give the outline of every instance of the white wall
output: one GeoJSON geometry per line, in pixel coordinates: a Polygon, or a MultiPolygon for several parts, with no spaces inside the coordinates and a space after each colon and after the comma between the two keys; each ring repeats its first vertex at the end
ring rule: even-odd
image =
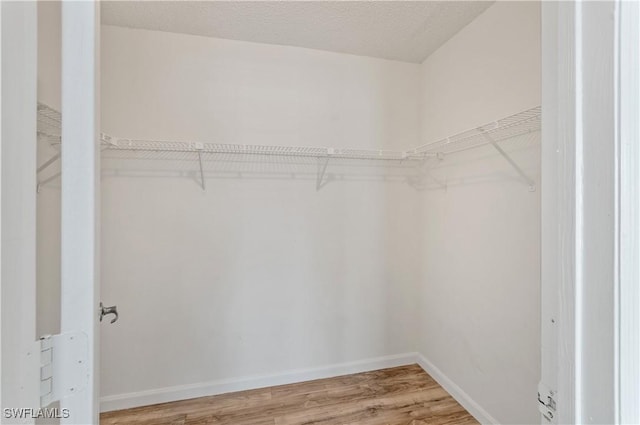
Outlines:
{"type": "MultiPolygon", "coordinates": [[[[536,407],[537,383],[539,379],[540,191],[530,193],[504,159],[488,147],[446,158],[432,174],[448,183],[447,190],[427,190],[422,197],[423,278],[421,287],[419,352],[485,410],[488,415],[505,424],[539,423],[536,407]]],[[[536,3],[499,1],[450,40],[423,63],[422,134],[425,142],[439,139],[535,106],[540,105],[540,6],[536,3]]],[[[504,144],[516,160],[539,184],[539,134],[532,134],[504,144]]]]}
{"type": "MultiPolygon", "coordinates": [[[[121,394],[333,364],[409,352],[414,350],[415,283],[418,275],[419,238],[413,227],[420,217],[416,192],[405,183],[379,180],[378,171],[340,168],[340,172],[359,174],[359,179],[332,181],[316,193],[313,177],[316,164],[279,166],[276,170],[260,163],[250,165],[246,176],[225,178],[211,168],[225,163],[210,164],[206,193],[199,188],[196,161],[181,162],[176,169],[187,176],[172,177],[153,161],[103,160],[102,239],[102,299],[106,304],[117,304],[122,317],[114,326],[102,326],[102,395],[113,400],[121,394]],[[293,180],[288,174],[291,169],[299,173],[293,180]]],[[[102,35],[102,122],[104,131],[128,137],[244,143],[349,147],[408,147],[420,142],[420,66],[396,62],[289,47],[283,47],[105,26],[102,35]]]]}

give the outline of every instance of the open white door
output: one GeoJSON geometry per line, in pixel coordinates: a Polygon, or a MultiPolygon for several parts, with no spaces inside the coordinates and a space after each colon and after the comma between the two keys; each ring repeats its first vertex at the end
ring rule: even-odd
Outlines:
{"type": "MultiPolygon", "coordinates": [[[[99,363],[98,359],[99,347],[99,219],[98,215],[100,191],[99,136],[99,39],[100,23],[98,2],[82,2],[64,1],[62,8],[62,206],[61,215],[61,335],[86,335],[87,354],[83,388],[78,391],[68,384],[61,402],[61,408],[68,409],[69,417],[61,420],[62,424],[99,424],[99,363]]],[[[65,380],[73,381],[78,369],[74,364],[68,363],[61,366],[60,373],[65,380]]],[[[80,348],[69,342],[66,346],[70,351],[80,348]]]]}
{"type": "Polygon", "coordinates": [[[37,2],[0,2],[0,15],[2,90],[0,165],[0,220],[1,331],[0,336],[1,349],[0,424],[31,424],[40,417],[59,417],[62,424],[95,424],[99,423],[98,384],[97,373],[99,302],[98,253],[99,145],[98,47],[99,43],[99,2],[63,2],[62,158],[61,334],[41,338],[36,333],[36,145],[37,2]],[[51,405],[60,399],[60,409],[51,405]]]}

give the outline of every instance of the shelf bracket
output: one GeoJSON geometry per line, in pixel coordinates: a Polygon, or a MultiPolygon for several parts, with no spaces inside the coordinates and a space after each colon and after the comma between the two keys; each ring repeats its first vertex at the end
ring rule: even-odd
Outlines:
{"type": "MultiPolygon", "coordinates": [[[[38,175],[45,170],[59,159],[61,158],[61,152],[59,152],[53,156],[37,168],[37,175],[38,175]]],[[[60,176],[60,172],[59,172],[48,178],[43,181],[38,181],[36,189],[36,192],[39,193],[42,186],[52,180],[60,176]]]]}
{"type": "Polygon", "coordinates": [[[507,162],[515,169],[520,176],[527,184],[530,192],[534,192],[536,189],[536,184],[508,154],[485,132],[483,130],[482,134],[484,138],[497,150],[500,155],[504,157],[507,162]]]}
{"type": "Polygon", "coordinates": [[[55,162],[61,157],[61,153],[59,152],[53,156],[52,157],[37,168],[37,175],[46,169],[55,162]]]}
{"type": "Polygon", "coordinates": [[[48,183],[49,182],[61,176],[61,172],[57,172],[59,173],[56,173],[46,179],[42,181],[38,181],[37,186],[37,193],[40,193],[41,187],[48,183]]]}
{"type": "Polygon", "coordinates": [[[203,191],[207,190],[206,189],[206,186],[204,173],[203,166],[202,153],[203,147],[202,143],[195,143],[194,146],[197,151],[199,163],[199,168],[201,176],[201,186],[203,191]]]}
{"type": "Polygon", "coordinates": [[[316,191],[319,191],[325,183],[323,183],[324,178],[329,161],[329,157],[319,157],[318,160],[317,176],[316,185],[316,191]]]}

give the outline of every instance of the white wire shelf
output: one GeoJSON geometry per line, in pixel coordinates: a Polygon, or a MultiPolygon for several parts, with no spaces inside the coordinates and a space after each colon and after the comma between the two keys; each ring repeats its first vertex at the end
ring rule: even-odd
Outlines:
{"type": "Polygon", "coordinates": [[[50,139],[51,142],[60,141],[61,131],[61,113],[42,103],[38,103],[37,110],[37,131],[39,136],[43,136],[50,139]]]}
{"type": "MultiPolygon", "coordinates": [[[[101,142],[105,150],[157,152],[197,152],[215,154],[231,154],[285,156],[323,158],[378,160],[402,161],[407,160],[423,160],[426,155],[413,152],[386,150],[360,149],[304,146],[252,145],[173,141],[148,140],[120,138],[101,132],[101,142]]],[[[53,142],[60,142],[61,130],[61,114],[56,110],[42,103],[38,103],[38,134],[51,138],[53,142]]]]}
{"type": "MultiPolygon", "coordinates": [[[[541,124],[541,107],[536,107],[476,128],[405,151],[339,148],[310,146],[254,145],[131,139],[115,137],[101,132],[102,155],[109,158],[199,161],[203,189],[205,185],[204,161],[213,160],[220,161],[226,158],[235,160],[239,157],[272,157],[274,161],[297,158],[304,161],[312,160],[318,163],[317,188],[321,188],[329,160],[336,164],[343,164],[351,160],[364,160],[374,163],[387,163],[396,166],[421,167],[429,157],[442,159],[447,155],[491,144],[511,164],[529,186],[535,190],[535,184],[497,143],[513,139],[518,136],[540,130],[541,124]]],[[[38,103],[38,135],[49,140],[51,144],[59,146],[61,142],[61,113],[44,104],[38,103]]],[[[38,174],[59,159],[60,152],[38,167],[38,174]]],[[[43,184],[55,177],[53,176],[39,183],[43,184]]]]}
{"type": "Polygon", "coordinates": [[[468,130],[449,137],[419,146],[413,152],[417,154],[421,153],[447,155],[490,144],[516,138],[518,136],[540,130],[541,126],[541,107],[538,106],[485,125],[468,130]]]}
{"type": "Polygon", "coordinates": [[[424,154],[411,154],[401,151],[354,149],[344,149],[321,147],[262,145],[223,144],[193,142],[159,141],[115,138],[107,135],[103,135],[103,145],[107,151],[117,151],[160,152],[191,152],[209,154],[254,155],[290,157],[380,160],[400,161],[409,160],[424,160],[424,154]]]}
{"type": "MultiPolygon", "coordinates": [[[[443,139],[428,143],[406,151],[362,149],[344,149],[327,147],[227,144],[149,140],[118,138],[102,132],[101,139],[104,149],[113,150],[157,152],[196,152],[226,154],[264,155],[281,156],[378,160],[423,160],[429,157],[451,154],[489,144],[488,135],[493,142],[503,141],[524,134],[540,130],[541,122],[541,107],[536,107],[499,120],[443,139]]],[[[38,133],[60,141],[61,113],[44,104],[38,103],[38,133]]]]}

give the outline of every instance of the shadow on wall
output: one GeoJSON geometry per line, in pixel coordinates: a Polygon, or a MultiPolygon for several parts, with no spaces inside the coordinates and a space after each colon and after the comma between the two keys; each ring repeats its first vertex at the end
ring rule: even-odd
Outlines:
{"type": "MultiPolygon", "coordinates": [[[[343,159],[334,158],[300,157],[269,155],[202,153],[202,173],[205,179],[290,180],[304,180],[315,181],[318,189],[332,181],[361,181],[406,182],[410,184],[421,178],[423,161],[343,159]]],[[[202,178],[197,152],[178,152],[104,151],[102,164],[103,178],[118,177],[188,177],[200,183],[202,178]]]]}

